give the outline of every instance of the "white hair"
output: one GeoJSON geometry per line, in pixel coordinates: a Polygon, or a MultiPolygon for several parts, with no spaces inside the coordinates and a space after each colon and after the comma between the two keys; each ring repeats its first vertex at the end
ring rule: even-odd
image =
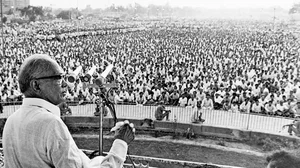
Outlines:
{"type": "Polygon", "coordinates": [[[30,81],[35,78],[40,77],[44,75],[48,74],[53,71],[53,66],[58,63],[49,56],[44,54],[35,54],[31,56],[27,58],[26,58],[21,66],[19,74],[18,79],[20,90],[23,93],[27,91],[30,87],[30,81]]]}

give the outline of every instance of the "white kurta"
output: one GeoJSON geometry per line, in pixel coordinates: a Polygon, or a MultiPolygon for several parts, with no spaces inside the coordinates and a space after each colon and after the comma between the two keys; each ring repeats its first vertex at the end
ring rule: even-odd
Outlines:
{"type": "Polygon", "coordinates": [[[128,147],[125,141],[117,139],[114,142],[109,153],[106,157],[97,157],[91,160],[78,148],[73,139],[66,126],[59,116],[60,112],[58,107],[44,100],[35,98],[25,98],[21,107],[9,117],[5,125],[3,133],[3,144],[5,156],[5,168],[54,168],[52,167],[61,168],[97,168],[101,167],[106,168],[117,168],[122,167],[125,160],[128,147]]]}

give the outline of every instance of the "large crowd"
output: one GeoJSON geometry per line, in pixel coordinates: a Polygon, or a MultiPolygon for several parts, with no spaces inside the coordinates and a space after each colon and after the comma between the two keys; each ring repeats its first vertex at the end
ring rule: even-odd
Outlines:
{"type": "MultiPolygon", "coordinates": [[[[47,54],[55,58],[68,74],[81,65],[83,70],[80,75],[86,74],[93,65],[97,67],[94,78],[105,70],[106,62],[115,65],[110,78],[119,84],[119,88],[110,94],[110,98],[116,103],[125,103],[141,105],[156,105],[160,104],[184,107],[197,107],[201,109],[210,109],[293,117],[300,115],[299,43],[300,40],[296,38],[286,25],[282,25],[275,30],[272,24],[264,22],[250,21],[230,21],[205,20],[201,21],[164,21],[124,22],[116,24],[110,23],[92,23],[78,26],[79,22],[61,23],[38,23],[27,25],[19,25],[7,26],[4,47],[4,53],[1,53],[0,65],[0,92],[1,102],[21,101],[22,97],[18,87],[17,76],[20,65],[25,58],[34,53],[47,54]],[[140,27],[144,28],[132,30],[140,27]]],[[[93,102],[97,100],[98,89],[88,87],[78,78],[75,83],[70,86],[65,96],[68,101],[81,103],[86,102],[93,102]]]]}

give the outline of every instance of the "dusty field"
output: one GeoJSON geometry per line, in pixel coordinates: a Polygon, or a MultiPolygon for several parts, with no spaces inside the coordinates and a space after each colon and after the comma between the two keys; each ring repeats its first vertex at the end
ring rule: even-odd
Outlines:
{"type": "MultiPolygon", "coordinates": [[[[135,141],[130,144],[129,149],[129,153],[133,155],[147,156],[154,157],[181,160],[215,164],[235,166],[251,168],[260,168],[265,167],[265,156],[263,152],[259,152],[259,148],[254,147],[244,144],[236,142],[225,142],[218,140],[199,138],[193,140],[189,140],[181,138],[175,140],[169,136],[157,138],[142,135],[138,135],[135,141]]],[[[98,139],[97,135],[91,135],[83,137],[74,135],[74,138],[79,148],[85,149],[96,150],[98,149],[98,139]]],[[[112,140],[109,136],[104,139],[104,151],[108,151],[112,143],[112,140]]],[[[149,165],[154,166],[162,167],[164,165],[149,165]]],[[[165,164],[163,168],[166,168],[165,164]]]]}

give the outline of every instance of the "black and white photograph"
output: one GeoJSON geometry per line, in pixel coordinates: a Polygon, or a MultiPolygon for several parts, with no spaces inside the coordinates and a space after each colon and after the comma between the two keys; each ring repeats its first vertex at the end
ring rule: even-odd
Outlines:
{"type": "Polygon", "coordinates": [[[300,168],[300,0],[50,0],[0,0],[0,168],[300,168]]]}

